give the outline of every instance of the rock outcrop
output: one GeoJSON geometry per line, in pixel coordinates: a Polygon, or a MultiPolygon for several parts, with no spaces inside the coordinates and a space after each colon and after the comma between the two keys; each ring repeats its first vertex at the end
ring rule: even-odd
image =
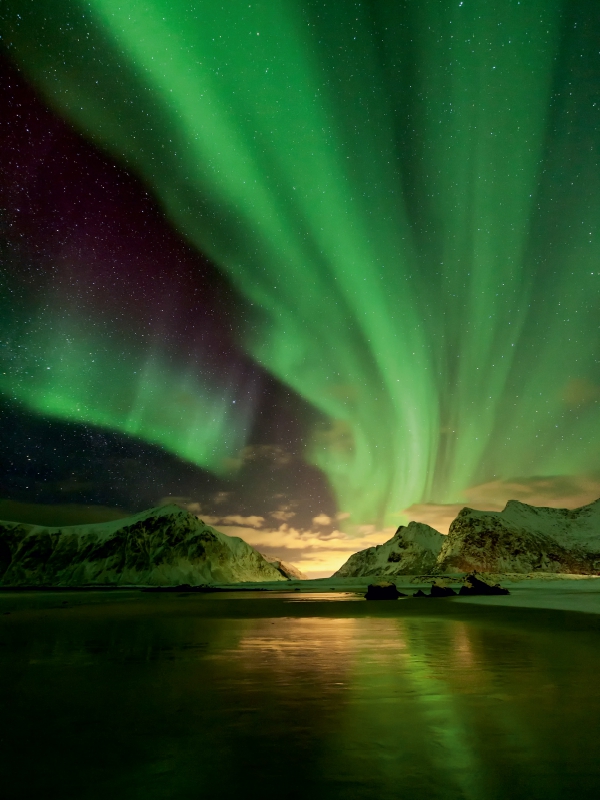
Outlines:
{"type": "Polygon", "coordinates": [[[394,536],[383,544],[360,551],[351,556],[333,577],[354,577],[374,575],[388,576],[410,574],[428,573],[434,569],[444,541],[446,537],[424,523],[412,522],[407,526],[400,526],[394,536]]]}
{"type": "Polygon", "coordinates": [[[261,555],[281,573],[284,578],[291,580],[308,580],[308,576],[303,573],[294,565],[290,563],[261,553],[261,555]]]}
{"type": "Polygon", "coordinates": [[[510,594],[509,590],[500,586],[499,584],[491,584],[484,580],[478,577],[475,573],[472,573],[465,578],[464,582],[459,591],[459,595],[464,596],[482,596],[505,595],[510,594]]]}
{"type": "Polygon", "coordinates": [[[456,593],[451,587],[435,582],[431,586],[430,593],[429,597],[442,597],[455,596],[456,593]]]}
{"type": "Polygon", "coordinates": [[[32,585],[65,586],[82,585],[163,585],[220,583],[250,581],[286,581],[284,574],[240,538],[228,536],[215,530],[188,512],[174,505],[154,508],[124,519],[93,525],[50,528],[11,522],[0,522],[0,586],[32,585]]]}
{"type": "Polygon", "coordinates": [[[398,590],[394,583],[385,581],[381,581],[370,585],[369,584],[365,597],[366,600],[395,600],[401,597],[406,597],[406,595],[398,590]]]}
{"type": "Polygon", "coordinates": [[[530,506],[512,499],[501,512],[479,511],[464,507],[452,523],[443,543],[436,568],[436,572],[482,572],[501,573],[505,572],[522,573],[532,572],[589,574],[600,571],[600,499],[587,506],[573,510],[530,506]]]}

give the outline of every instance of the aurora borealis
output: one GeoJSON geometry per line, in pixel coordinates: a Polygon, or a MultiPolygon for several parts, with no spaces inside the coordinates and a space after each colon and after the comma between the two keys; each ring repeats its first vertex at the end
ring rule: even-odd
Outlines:
{"type": "Polygon", "coordinates": [[[322,471],[350,525],[395,526],[410,505],[461,503],[470,487],[495,481],[598,475],[600,374],[598,366],[600,71],[600,23],[593,0],[489,0],[332,3],[283,0],[279,3],[77,0],[5,0],[1,14],[3,50],[55,117],[137,180],[140,187],[109,193],[103,178],[82,206],[90,173],[88,157],[51,179],[62,186],[61,212],[41,231],[38,218],[23,222],[18,194],[8,192],[4,217],[19,228],[26,253],[44,251],[49,276],[19,304],[3,296],[5,352],[0,391],[34,413],[132,436],[221,477],[236,467],[270,379],[289,389],[303,407],[303,457],[322,471]],[[146,226],[142,186],[164,217],[146,226]],[[69,239],[59,232],[68,215],[69,239]]]}

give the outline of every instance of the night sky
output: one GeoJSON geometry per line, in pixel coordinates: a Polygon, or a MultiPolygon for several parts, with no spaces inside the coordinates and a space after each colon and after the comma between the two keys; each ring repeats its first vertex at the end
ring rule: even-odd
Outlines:
{"type": "Polygon", "coordinates": [[[328,574],[356,549],[385,539],[398,524],[415,517],[444,530],[461,504],[500,509],[508,498],[572,508],[600,497],[600,313],[600,21],[596,0],[420,0],[350,3],[282,0],[278,2],[5,0],[0,13],[2,52],[0,91],[0,431],[0,517],[58,524],[119,516],[174,498],[216,525],[315,574],[328,574]]]}

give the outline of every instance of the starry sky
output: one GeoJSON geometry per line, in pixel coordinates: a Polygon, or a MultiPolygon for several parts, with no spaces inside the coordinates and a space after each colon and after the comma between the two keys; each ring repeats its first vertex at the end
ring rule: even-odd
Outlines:
{"type": "Polygon", "coordinates": [[[578,506],[600,496],[599,403],[600,22],[594,0],[415,0],[350,3],[284,0],[278,3],[80,0],[5,0],[1,12],[0,182],[0,517],[58,524],[112,518],[173,498],[217,526],[316,574],[328,574],[356,549],[381,541],[410,517],[444,530],[462,504],[499,509],[512,496],[536,504],[578,506]]]}

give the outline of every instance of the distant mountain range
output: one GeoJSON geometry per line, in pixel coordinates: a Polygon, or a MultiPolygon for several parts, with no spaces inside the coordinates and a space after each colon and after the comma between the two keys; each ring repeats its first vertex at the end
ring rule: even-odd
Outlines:
{"type": "MultiPolygon", "coordinates": [[[[0,586],[165,585],[281,581],[306,577],[292,565],[263,555],[239,538],[225,535],[174,504],[148,510],[120,520],[88,525],[51,528],[12,522],[0,522],[0,586]]],[[[388,542],[353,554],[333,577],[385,576],[458,572],[526,573],[535,572],[589,574],[600,573],[600,500],[575,510],[535,507],[511,500],[500,513],[464,508],[452,523],[446,537],[424,523],[413,522],[401,527],[388,542]]]]}
{"type": "Polygon", "coordinates": [[[239,582],[248,581],[286,581],[291,566],[279,562],[271,563],[242,539],[225,535],[176,505],[154,508],[120,520],[88,525],[51,528],[12,522],[0,522],[0,586],[41,585],[48,586],[119,585],[166,585],[239,582]]]}
{"type": "Polygon", "coordinates": [[[334,577],[354,577],[374,575],[389,576],[407,574],[480,571],[498,573],[503,572],[526,573],[537,571],[555,573],[591,574],[600,572],[600,499],[587,506],[572,510],[530,506],[512,499],[501,512],[479,511],[464,507],[451,524],[447,537],[423,523],[412,522],[406,527],[401,526],[389,542],[356,553],[336,572],[334,577]]]}

